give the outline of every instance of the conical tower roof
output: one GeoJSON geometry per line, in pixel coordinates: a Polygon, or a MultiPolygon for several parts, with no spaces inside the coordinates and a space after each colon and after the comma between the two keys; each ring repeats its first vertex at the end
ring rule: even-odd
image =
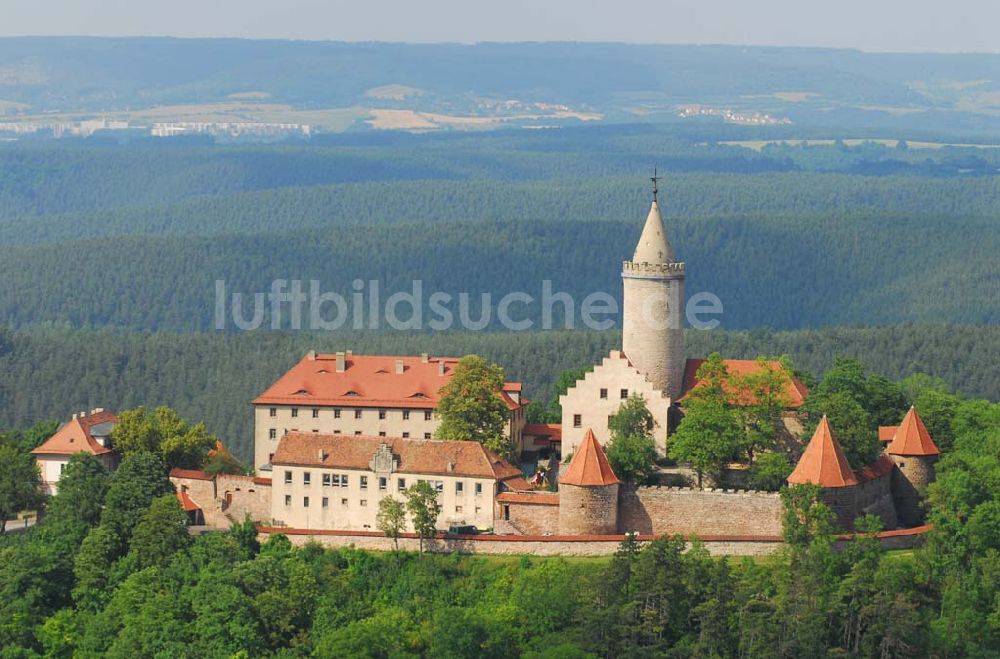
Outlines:
{"type": "Polygon", "coordinates": [[[612,468],[603,449],[598,442],[591,429],[588,428],[583,440],[571,461],[569,467],[559,480],[561,484],[580,486],[602,486],[615,484],[620,482],[612,468]]]}
{"type": "Polygon", "coordinates": [[[887,453],[895,455],[912,456],[920,456],[939,455],[940,451],[933,441],[924,423],[915,408],[911,406],[900,425],[899,425],[891,442],[886,449],[887,453]]]}
{"type": "Polygon", "coordinates": [[[674,258],[672,248],[667,238],[657,201],[653,201],[633,257],[632,262],[657,264],[674,263],[674,258]]]}
{"type": "Polygon", "coordinates": [[[793,485],[810,483],[830,488],[845,487],[859,484],[839,444],[835,438],[826,416],[824,415],[794,470],[788,478],[788,483],[793,485]]]}

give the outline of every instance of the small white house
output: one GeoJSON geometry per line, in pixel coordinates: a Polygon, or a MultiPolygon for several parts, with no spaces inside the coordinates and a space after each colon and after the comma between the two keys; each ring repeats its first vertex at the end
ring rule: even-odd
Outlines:
{"type": "Polygon", "coordinates": [[[96,408],[89,413],[85,412],[75,413],[70,421],[65,423],[44,443],[32,451],[39,466],[44,490],[48,495],[55,495],[57,491],[57,484],[65,466],[73,455],[82,452],[94,455],[108,469],[114,469],[118,463],[118,454],[111,448],[110,434],[118,420],[115,414],[102,408],[96,408]]]}

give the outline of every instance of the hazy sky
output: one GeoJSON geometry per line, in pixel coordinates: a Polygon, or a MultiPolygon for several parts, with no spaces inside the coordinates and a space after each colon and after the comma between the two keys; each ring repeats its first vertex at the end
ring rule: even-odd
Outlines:
{"type": "Polygon", "coordinates": [[[225,36],[357,41],[364,40],[423,42],[434,41],[489,41],[574,40],[655,43],[718,43],[846,47],[885,51],[957,51],[1000,52],[1000,2],[994,0],[493,0],[159,0],[0,0],[0,35],[164,35],[194,37],[225,36]]]}

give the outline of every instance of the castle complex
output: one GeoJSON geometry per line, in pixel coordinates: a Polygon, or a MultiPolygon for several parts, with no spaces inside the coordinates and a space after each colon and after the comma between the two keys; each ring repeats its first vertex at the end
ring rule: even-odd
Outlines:
{"type": "MultiPolygon", "coordinates": [[[[245,512],[263,525],[301,533],[374,533],[378,502],[385,497],[403,498],[404,489],[416,481],[428,481],[439,494],[438,528],[474,527],[508,537],[563,537],[672,534],[772,539],[781,536],[782,503],[774,492],[639,486],[619,481],[603,448],[610,441],[609,420],[629,397],[642,396],[653,419],[653,442],[659,455],[664,456],[687,394],[701,385],[697,374],[703,360],[684,358],[683,324],[685,264],[676,259],[660,213],[655,176],[653,200],[632,259],[623,262],[623,349],[613,351],[561,396],[562,424],[527,424],[520,383],[506,383],[498,393],[508,409],[507,434],[526,464],[544,450],[556,460],[551,480],[558,491],[541,490],[526,479],[523,470],[474,442],[437,441],[439,391],[455,372],[457,357],[360,356],[347,351],[330,354],[311,352],[253,401],[255,419],[254,462],[257,477],[211,476],[193,470],[175,470],[172,476],[185,510],[210,525],[222,525],[245,512]]],[[[920,497],[932,479],[939,451],[916,410],[911,408],[899,426],[879,429],[886,448],[874,462],[857,471],[852,470],[826,417],[817,425],[787,483],[819,485],[842,530],[850,531],[859,515],[877,514],[888,529],[917,526],[924,521],[920,497]]],[[[785,392],[785,428],[794,440],[802,440],[800,407],[809,393],[801,382],[789,373],[785,392]]],[[[741,374],[784,368],[780,363],[724,359],[728,371],[741,374]]],[[[57,460],[70,431],[62,432],[38,449],[40,460],[57,460]]],[[[103,445],[83,434],[85,444],[99,453],[103,445]]]]}

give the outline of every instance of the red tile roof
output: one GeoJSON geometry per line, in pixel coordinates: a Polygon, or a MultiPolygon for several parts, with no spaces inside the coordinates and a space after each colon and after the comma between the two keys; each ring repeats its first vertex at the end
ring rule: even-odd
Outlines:
{"type": "Polygon", "coordinates": [[[195,503],[185,491],[177,491],[176,494],[178,500],[184,510],[188,512],[200,510],[200,506],[195,503]]]}
{"type": "Polygon", "coordinates": [[[559,501],[559,497],[558,493],[546,492],[530,493],[532,492],[502,492],[496,496],[496,501],[502,503],[528,504],[531,505],[558,505],[559,501]]]}
{"type": "Polygon", "coordinates": [[[561,428],[561,424],[557,423],[549,423],[545,424],[526,424],[523,430],[523,434],[541,438],[545,438],[550,441],[561,442],[562,437],[561,428]]]}
{"type": "Polygon", "coordinates": [[[32,451],[33,454],[62,455],[71,455],[82,452],[99,455],[111,452],[111,448],[101,445],[95,438],[93,431],[95,427],[104,424],[115,424],[118,420],[115,414],[109,411],[102,410],[83,416],[75,415],[69,422],[65,423],[47,440],[32,451]]]}
{"type": "Polygon", "coordinates": [[[889,456],[883,453],[873,462],[855,473],[859,481],[867,481],[882,477],[890,473],[894,469],[894,464],[889,456]]]}
{"type": "Polygon", "coordinates": [[[913,456],[920,456],[939,455],[940,451],[933,441],[926,427],[915,408],[911,407],[900,424],[891,442],[886,449],[888,453],[896,455],[913,456]]]}
{"type": "Polygon", "coordinates": [[[197,470],[178,468],[175,467],[170,470],[169,475],[172,478],[179,478],[199,480],[213,480],[213,476],[201,470],[197,470]]]}
{"type": "MultiPolygon", "coordinates": [[[[683,400],[692,390],[701,384],[697,377],[697,372],[706,359],[690,359],[686,361],[683,385],[683,394],[679,400],[683,400]]],[[[789,407],[797,408],[802,406],[808,393],[808,389],[796,376],[790,375],[788,386],[785,393],[789,401],[789,407]]],[[[730,374],[746,375],[760,371],[761,365],[755,360],[747,360],[727,359],[722,361],[730,374]]],[[[783,366],[777,361],[769,361],[769,366],[773,369],[779,369],[783,366]]]]}
{"type": "Polygon", "coordinates": [[[501,481],[523,477],[519,469],[475,441],[450,441],[368,436],[352,436],[297,432],[289,432],[282,437],[272,460],[273,466],[309,466],[369,471],[372,460],[380,445],[386,444],[398,462],[395,472],[422,475],[443,475],[488,478],[501,481]]]}
{"type": "Polygon", "coordinates": [[[882,442],[891,442],[899,426],[879,426],[878,431],[879,440],[882,442]]]}
{"type": "Polygon", "coordinates": [[[825,414],[794,470],[788,478],[789,484],[801,484],[810,483],[831,488],[843,487],[857,485],[858,481],[833,433],[825,414]]]}
{"type": "Polygon", "coordinates": [[[604,451],[589,427],[582,441],[571,461],[569,467],[559,480],[561,484],[580,486],[602,486],[614,484],[620,482],[613,470],[604,451]]]}
{"type": "MultiPolygon", "coordinates": [[[[310,353],[254,400],[254,404],[310,405],[434,409],[440,400],[439,391],[451,378],[460,359],[451,357],[363,355],[346,355],[310,353]],[[344,368],[342,372],[337,371],[338,358],[343,358],[344,368]],[[397,365],[402,365],[402,373],[397,373],[397,365]]],[[[510,409],[519,407],[513,396],[520,393],[520,383],[506,383],[501,394],[510,409]]]]}

